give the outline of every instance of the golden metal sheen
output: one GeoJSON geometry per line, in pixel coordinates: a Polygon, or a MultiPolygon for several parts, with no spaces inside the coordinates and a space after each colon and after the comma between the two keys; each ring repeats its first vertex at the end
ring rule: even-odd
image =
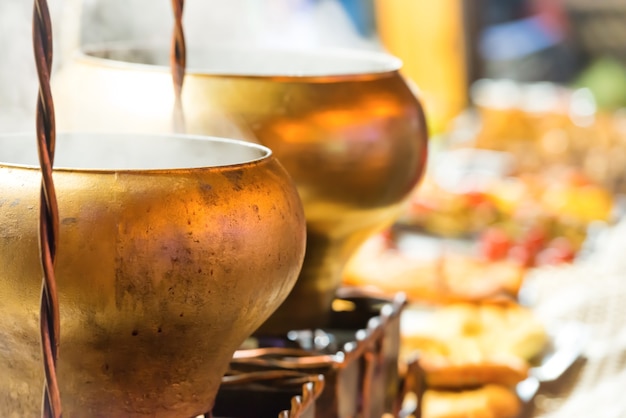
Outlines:
{"type": "MultiPolygon", "coordinates": [[[[368,236],[392,223],[401,211],[409,194],[422,175],[427,151],[427,134],[422,107],[398,70],[401,65],[397,59],[381,53],[348,51],[282,51],[228,47],[188,51],[188,62],[183,99],[188,132],[240,138],[259,142],[271,148],[295,181],[304,204],[307,223],[307,248],[304,266],[293,292],[259,332],[281,333],[291,329],[324,326],[334,293],[340,284],[342,268],[352,253],[368,236]]],[[[58,103],[58,122],[61,129],[86,129],[166,132],[170,130],[172,94],[166,49],[95,49],[79,55],[58,74],[54,95],[58,103]]]]}
{"type": "MultiPolygon", "coordinates": [[[[264,147],[243,142],[175,136],[58,135],[54,177],[58,197],[60,225],[56,270],[60,307],[61,333],[57,372],[65,417],[192,417],[209,410],[233,352],[283,301],[296,281],[304,256],[306,230],[303,209],[294,184],[283,167],[264,147]],[[110,162],[127,155],[139,155],[136,160],[147,164],[143,169],[99,168],[94,161],[110,162]],[[77,151],[72,161],[84,162],[86,168],[67,168],[67,151],[77,151]],[[226,151],[235,153],[238,163],[216,166],[226,151]],[[184,168],[153,168],[162,161],[178,162],[184,168]],[[195,155],[195,166],[189,164],[190,153],[195,155]]],[[[39,304],[42,274],[38,254],[37,224],[41,175],[36,165],[23,166],[26,150],[36,163],[35,139],[28,136],[0,137],[0,416],[36,417],[40,412],[43,375],[39,337],[39,304]]]]}

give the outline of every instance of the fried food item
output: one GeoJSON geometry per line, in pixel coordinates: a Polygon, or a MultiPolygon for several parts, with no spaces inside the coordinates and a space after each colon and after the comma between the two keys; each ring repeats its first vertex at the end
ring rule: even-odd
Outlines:
{"type": "Polygon", "coordinates": [[[521,402],[512,390],[501,386],[489,384],[477,389],[456,392],[429,390],[425,392],[423,401],[424,405],[423,412],[423,418],[512,418],[518,415],[521,409],[521,402]]]}
{"type": "Polygon", "coordinates": [[[504,296],[516,297],[522,284],[524,269],[519,264],[506,260],[490,262],[458,254],[445,254],[440,257],[426,260],[411,258],[399,251],[390,247],[383,236],[375,236],[366,242],[350,261],[344,270],[343,279],[346,285],[371,287],[383,293],[395,294],[400,291],[406,293],[409,300],[434,303],[447,303],[463,301],[477,301],[504,296]]]}
{"type": "Polygon", "coordinates": [[[490,356],[474,358],[475,363],[464,359],[441,356],[427,355],[419,361],[426,375],[426,383],[429,387],[440,388],[466,388],[475,387],[487,383],[493,383],[511,388],[528,377],[528,363],[514,356],[508,355],[489,357],[490,356]]]}
{"type": "Polygon", "coordinates": [[[543,326],[534,316],[530,310],[515,303],[493,304],[477,304],[459,303],[436,309],[429,317],[422,316],[418,324],[405,323],[411,319],[403,316],[402,339],[402,355],[407,357],[409,353],[419,353],[419,363],[424,372],[428,387],[447,388],[467,388],[493,383],[511,387],[528,377],[529,361],[543,350],[547,342],[547,335],[543,326]]]}

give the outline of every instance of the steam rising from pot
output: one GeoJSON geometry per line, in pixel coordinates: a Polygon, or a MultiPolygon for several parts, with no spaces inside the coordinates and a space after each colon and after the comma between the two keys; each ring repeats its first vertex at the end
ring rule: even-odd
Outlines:
{"type": "MultiPolygon", "coordinates": [[[[332,46],[372,49],[380,49],[376,40],[360,38],[337,0],[187,0],[185,7],[185,31],[189,50],[200,49],[203,43],[215,41],[252,44],[264,46],[299,47],[332,46]]],[[[54,0],[50,2],[55,50],[54,69],[59,69],[81,45],[106,42],[133,41],[161,44],[168,49],[173,20],[169,0],[54,0]]],[[[27,1],[0,0],[0,47],[3,57],[0,67],[0,132],[34,131],[35,109],[37,82],[32,49],[31,31],[32,3],[27,1]]]]}

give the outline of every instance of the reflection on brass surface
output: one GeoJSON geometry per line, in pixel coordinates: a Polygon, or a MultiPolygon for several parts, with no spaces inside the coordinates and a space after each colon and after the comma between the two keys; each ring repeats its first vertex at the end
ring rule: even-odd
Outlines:
{"type": "MultiPolygon", "coordinates": [[[[283,301],[295,282],[303,260],[306,228],[302,206],[291,178],[266,148],[242,142],[167,136],[60,135],[57,141],[54,178],[58,195],[60,224],[56,271],[60,302],[61,326],[58,375],[65,417],[192,417],[209,410],[233,352],[283,301]]],[[[42,274],[38,256],[37,227],[40,178],[34,136],[0,136],[0,385],[0,417],[33,417],[39,415],[43,377],[38,330],[38,309],[42,274]]]]}
{"type": "MultiPolygon", "coordinates": [[[[235,137],[259,142],[271,148],[295,181],[304,204],[307,223],[307,250],[303,270],[291,295],[259,332],[280,333],[290,329],[323,326],[345,263],[354,250],[371,234],[391,224],[421,176],[426,157],[427,135],[422,107],[398,71],[399,63],[395,58],[379,53],[347,51],[278,51],[229,47],[189,51],[183,99],[188,132],[235,137]]],[[[169,131],[172,96],[166,49],[94,49],[79,56],[59,74],[55,88],[59,128],[84,130],[169,131]]]]}

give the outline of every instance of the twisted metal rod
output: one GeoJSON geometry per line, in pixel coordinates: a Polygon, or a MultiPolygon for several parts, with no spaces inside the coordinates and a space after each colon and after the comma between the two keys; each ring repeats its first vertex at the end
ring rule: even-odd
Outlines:
{"type": "Polygon", "coordinates": [[[58,351],[60,328],[59,307],[54,268],[58,238],[59,221],[57,201],[52,175],[56,136],[54,108],[50,86],[50,77],[52,62],[52,30],[47,0],[35,0],[33,11],[33,47],[39,83],[39,88],[36,112],[36,133],[39,159],[42,176],[40,192],[39,237],[40,258],[43,272],[40,312],[40,332],[45,376],[42,415],[46,418],[61,418],[61,402],[56,373],[56,362],[58,351]]]}
{"type": "Polygon", "coordinates": [[[183,16],[184,0],[171,0],[175,21],[171,44],[170,57],[170,63],[175,95],[174,114],[174,131],[181,133],[185,132],[185,122],[181,96],[186,67],[186,49],[182,18],[183,16]]]}

